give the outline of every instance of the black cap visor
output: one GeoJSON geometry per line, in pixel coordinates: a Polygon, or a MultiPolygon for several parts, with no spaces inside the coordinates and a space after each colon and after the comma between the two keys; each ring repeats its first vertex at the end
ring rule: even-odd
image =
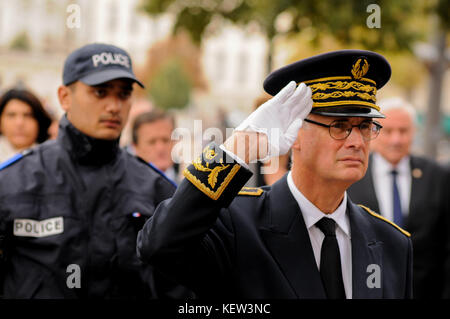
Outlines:
{"type": "Polygon", "coordinates": [[[113,80],[122,78],[129,79],[137,83],[140,87],[145,88],[143,84],[138,80],[136,78],[133,74],[125,70],[121,69],[107,69],[89,74],[80,78],[79,81],[80,81],[88,85],[93,86],[97,85],[113,80]]]}
{"type": "Polygon", "coordinates": [[[370,107],[350,106],[341,106],[337,107],[316,107],[312,109],[311,114],[317,114],[325,116],[346,117],[356,117],[379,118],[385,118],[385,115],[384,115],[375,109],[370,107]]]}

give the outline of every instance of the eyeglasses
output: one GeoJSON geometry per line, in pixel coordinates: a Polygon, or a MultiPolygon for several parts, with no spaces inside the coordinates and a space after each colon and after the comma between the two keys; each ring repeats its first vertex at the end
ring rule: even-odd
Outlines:
{"type": "Polygon", "coordinates": [[[345,120],[335,120],[329,125],[311,120],[306,118],[304,121],[328,128],[331,137],[337,140],[342,140],[347,138],[351,134],[353,127],[358,127],[362,135],[364,140],[368,141],[373,139],[377,137],[382,127],[382,125],[377,122],[373,121],[364,121],[357,125],[352,125],[349,121],[345,120]]]}

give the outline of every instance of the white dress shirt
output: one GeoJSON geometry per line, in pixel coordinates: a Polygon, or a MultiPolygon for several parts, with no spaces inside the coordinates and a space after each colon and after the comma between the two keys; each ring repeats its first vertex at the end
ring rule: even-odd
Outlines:
{"type": "Polygon", "coordinates": [[[38,144],[34,143],[28,147],[27,148],[17,149],[11,144],[5,136],[1,135],[0,136],[0,164],[4,162],[12,157],[17,154],[25,150],[26,149],[31,148],[37,145],[38,144]]]}
{"type": "Polygon", "coordinates": [[[176,183],[179,183],[179,179],[175,170],[174,166],[173,165],[171,166],[163,172],[167,177],[176,183]]]}
{"type": "Polygon", "coordinates": [[[336,227],[336,235],[339,247],[344,287],[347,299],[352,299],[352,267],[351,244],[350,224],[349,219],[346,213],[347,199],[347,194],[345,193],[342,201],[338,208],[332,214],[325,214],[322,212],[303,195],[294,184],[291,171],[289,172],[287,178],[287,182],[290,190],[297,202],[299,206],[308,231],[317,267],[320,271],[321,246],[325,236],[319,228],[315,225],[321,218],[325,217],[332,218],[336,223],[338,227],[336,227]]]}
{"type": "Polygon", "coordinates": [[[0,163],[2,163],[10,158],[16,154],[20,152],[20,150],[14,148],[12,145],[5,136],[1,135],[0,136],[0,163]]]}
{"type": "Polygon", "coordinates": [[[393,187],[391,170],[397,169],[397,184],[399,192],[401,205],[403,216],[408,216],[411,190],[411,179],[410,160],[408,156],[404,157],[395,167],[386,160],[378,153],[373,153],[372,160],[372,171],[371,171],[373,179],[375,192],[377,197],[381,215],[390,220],[393,221],[393,187]]]}
{"type": "MultiPolygon", "coordinates": [[[[351,245],[350,224],[349,219],[346,213],[347,199],[346,191],[342,201],[338,208],[331,214],[324,214],[301,193],[295,185],[292,178],[292,172],[290,171],[287,177],[288,186],[292,194],[299,206],[303,216],[313,250],[314,255],[317,267],[320,270],[321,246],[325,236],[321,230],[315,225],[321,218],[326,217],[331,218],[337,223],[336,232],[336,237],[338,242],[340,254],[343,282],[345,293],[347,299],[352,299],[352,266],[351,245]]],[[[219,147],[242,166],[249,170],[248,165],[234,153],[226,149],[223,144],[219,147]]]]}

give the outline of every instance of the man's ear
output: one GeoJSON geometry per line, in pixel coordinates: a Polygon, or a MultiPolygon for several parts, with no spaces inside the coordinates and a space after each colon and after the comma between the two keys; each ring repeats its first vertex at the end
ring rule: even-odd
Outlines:
{"type": "Polygon", "coordinates": [[[300,141],[302,128],[300,128],[297,134],[297,138],[296,139],[291,147],[293,149],[299,151],[300,149],[300,141]]]}
{"type": "Polygon", "coordinates": [[[62,108],[65,112],[68,112],[70,109],[72,102],[72,93],[71,89],[68,86],[60,85],[57,91],[58,99],[62,108]]]}

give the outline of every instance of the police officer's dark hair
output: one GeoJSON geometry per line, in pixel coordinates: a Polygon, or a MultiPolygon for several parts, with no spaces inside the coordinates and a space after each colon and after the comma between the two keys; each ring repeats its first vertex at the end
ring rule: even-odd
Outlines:
{"type": "Polygon", "coordinates": [[[137,145],[138,140],[138,136],[137,132],[140,127],[144,124],[156,122],[156,121],[168,119],[171,123],[174,128],[175,126],[175,119],[173,115],[169,113],[159,109],[156,109],[151,111],[140,114],[134,119],[132,126],[132,142],[137,145]]]}
{"type": "Polygon", "coordinates": [[[31,107],[33,116],[38,123],[38,132],[37,143],[41,143],[49,138],[48,129],[52,122],[52,118],[44,108],[42,104],[38,98],[31,92],[29,90],[17,88],[13,88],[5,92],[0,99],[0,118],[2,115],[5,107],[11,100],[16,99],[21,101],[25,103],[31,107]]]}
{"type": "Polygon", "coordinates": [[[77,82],[74,82],[67,85],[67,87],[73,92],[75,92],[75,87],[76,87],[75,83],[77,82]]]}

